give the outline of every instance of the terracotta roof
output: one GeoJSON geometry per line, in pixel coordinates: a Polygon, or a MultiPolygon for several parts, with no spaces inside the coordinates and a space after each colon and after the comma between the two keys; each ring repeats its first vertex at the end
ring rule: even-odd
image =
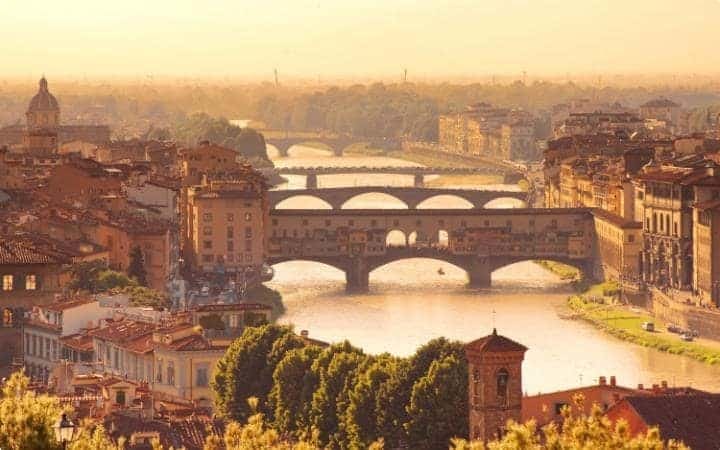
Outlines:
{"type": "Polygon", "coordinates": [[[118,322],[113,323],[101,328],[97,328],[89,331],[89,335],[105,340],[120,343],[126,343],[133,342],[145,335],[151,334],[157,327],[154,323],[126,320],[122,320],[118,322]]]}
{"type": "Polygon", "coordinates": [[[465,349],[475,352],[525,352],[528,348],[508,338],[497,334],[497,330],[494,328],[492,334],[471,342],[465,345],[465,349]]]}
{"type": "Polygon", "coordinates": [[[192,334],[192,335],[181,338],[169,343],[156,343],[154,344],[156,348],[162,348],[175,351],[195,351],[218,350],[222,350],[228,347],[227,346],[217,345],[203,336],[198,334],[192,334]]]}
{"type": "Polygon", "coordinates": [[[74,334],[59,338],[61,342],[65,347],[75,350],[85,352],[93,350],[93,338],[86,333],[77,333],[79,334],[74,334]]]}
{"type": "Polygon", "coordinates": [[[25,264],[56,264],[60,262],[56,258],[40,249],[32,243],[25,240],[19,241],[10,236],[0,236],[0,264],[14,265],[25,264]]]}
{"type": "Polygon", "coordinates": [[[681,181],[691,173],[687,170],[675,168],[671,169],[659,170],[653,170],[638,174],[637,179],[644,181],[655,181],[672,183],[681,181]]]}
{"type": "Polygon", "coordinates": [[[130,450],[150,449],[150,445],[138,444],[130,444],[129,439],[134,433],[153,432],[158,433],[160,441],[165,447],[184,448],[188,450],[199,450],[203,449],[206,437],[211,434],[222,437],[224,433],[225,423],[218,419],[211,419],[207,417],[194,417],[185,419],[164,421],[160,420],[146,420],[118,414],[106,416],[104,424],[111,437],[115,440],[121,437],[128,438],[125,449],[130,450]]]}
{"type": "Polygon", "coordinates": [[[608,211],[598,208],[592,209],[592,214],[596,217],[611,223],[623,229],[633,228],[642,229],[642,223],[624,218],[608,211]]]}
{"type": "Polygon", "coordinates": [[[694,450],[715,450],[720,448],[720,394],[707,394],[703,395],[640,396],[631,396],[624,399],[648,426],[658,426],[663,439],[673,439],[681,441],[694,450]]]}

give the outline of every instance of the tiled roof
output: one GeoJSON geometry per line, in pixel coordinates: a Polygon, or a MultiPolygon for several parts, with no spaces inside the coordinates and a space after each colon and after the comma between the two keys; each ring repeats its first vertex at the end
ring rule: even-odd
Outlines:
{"type": "Polygon", "coordinates": [[[657,98],[659,99],[654,99],[647,102],[640,107],[650,107],[654,108],[663,107],[670,107],[675,108],[680,107],[680,105],[666,98],[657,98]]]}
{"type": "Polygon", "coordinates": [[[201,450],[208,435],[211,434],[223,437],[225,425],[220,419],[212,419],[205,417],[196,417],[184,419],[164,421],[158,420],[145,420],[133,417],[114,414],[106,417],[104,425],[113,439],[124,437],[128,439],[125,448],[129,450],[143,450],[152,448],[143,444],[132,445],[128,442],[133,433],[154,432],[159,434],[160,441],[165,447],[184,448],[188,450],[201,450]]]}
{"type": "Polygon", "coordinates": [[[43,309],[56,312],[61,312],[65,310],[92,303],[96,302],[96,299],[89,297],[83,297],[67,300],[61,301],[53,303],[43,306],[43,309]]]}
{"type": "Polygon", "coordinates": [[[89,331],[90,335],[97,338],[118,343],[126,343],[140,338],[145,335],[151,334],[158,327],[152,323],[128,320],[121,320],[120,322],[113,323],[101,328],[97,328],[89,331]]]}
{"type": "Polygon", "coordinates": [[[493,328],[493,333],[477,340],[471,342],[465,345],[466,350],[485,353],[489,352],[493,353],[498,352],[524,352],[528,349],[526,347],[508,338],[497,334],[497,330],[493,328]]]}
{"type": "Polygon", "coordinates": [[[681,441],[694,450],[715,450],[720,448],[720,394],[707,394],[703,395],[646,396],[629,396],[625,400],[643,420],[648,426],[658,426],[663,439],[673,439],[681,441]]]}
{"type": "Polygon", "coordinates": [[[59,338],[61,342],[65,347],[79,351],[93,351],[93,342],[92,337],[85,333],[79,333],[59,338]]]}
{"type": "Polygon", "coordinates": [[[630,228],[642,228],[642,223],[624,218],[615,214],[599,208],[594,208],[591,213],[596,217],[611,223],[617,226],[625,229],[630,228]]]}
{"type": "Polygon", "coordinates": [[[212,342],[203,336],[198,334],[192,334],[192,335],[180,338],[170,343],[155,343],[155,348],[162,348],[177,351],[196,351],[217,350],[221,350],[227,348],[227,346],[216,345],[212,342]]]}
{"type": "Polygon", "coordinates": [[[5,235],[0,237],[0,264],[14,265],[21,264],[56,264],[60,262],[54,257],[38,248],[30,242],[16,240],[11,236],[5,235]]]}

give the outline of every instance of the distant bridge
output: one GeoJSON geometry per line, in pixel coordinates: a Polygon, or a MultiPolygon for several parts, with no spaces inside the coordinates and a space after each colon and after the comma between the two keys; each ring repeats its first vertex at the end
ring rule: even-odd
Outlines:
{"type": "Polygon", "coordinates": [[[529,194],[519,191],[435,188],[397,187],[383,187],[364,186],[360,187],[348,187],[309,189],[292,189],[269,191],[270,209],[275,209],[279,203],[288,199],[303,196],[308,196],[320,199],[330,205],[332,209],[339,210],[350,200],[361,195],[372,193],[380,193],[392,196],[404,203],[410,209],[415,209],[423,202],[429,199],[440,196],[451,196],[463,199],[470,203],[473,208],[483,208],[488,202],[501,198],[510,198],[520,200],[527,204],[529,194]]]}
{"type": "Polygon", "coordinates": [[[289,149],[296,145],[300,145],[317,148],[330,151],[336,156],[343,156],[346,148],[355,144],[368,144],[375,148],[387,150],[395,149],[399,149],[401,145],[399,141],[393,139],[379,138],[361,138],[346,134],[341,134],[318,132],[294,132],[278,130],[259,130],[263,135],[266,143],[277,148],[281,157],[285,157],[289,156],[289,149]]]}
{"type": "Polygon", "coordinates": [[[272,210],[270,214],[271,224],[268,230],[268,260],[270,264],[299,260],[314,261],[335,267],[345,272],[348,291],[368,290],[370,271],[394,261],[411,258],[430,258],[445,261],[467,270],[470,286],[485,287],[490,285],[492,271],[517,262],[540,259],[557,261],[577,267],[589,279],[596,264],[593,216],[589,208],[569,209],[498,209],[356,210],[272,210]],[[391,235],[400,236],[402,241],[399,247],[392,242],[391,235]]]}

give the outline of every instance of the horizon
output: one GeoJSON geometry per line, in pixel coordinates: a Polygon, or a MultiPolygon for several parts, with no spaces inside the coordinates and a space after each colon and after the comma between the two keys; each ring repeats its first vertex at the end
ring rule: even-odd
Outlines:
{"type": "Polygon", "coordinates": [[[691,74],[720,75],[720,57],[710,36],[719,34],[713,25],[720,17],[720,3],[716,0],[689,0],[680,8],[674,0],[637,0],[628,4],[619,0],[574,2],[569,0],[487,0],[480,4],[466,0],[452,0],[441,6],[433,2],[416,3],[406,0],[391,3],[372,1],[327,2],[323,0],[275,0],[270,2],[213,0],[199,7],[189,1],[144,3],[137,0],[126,1],[120,11],[112,6],[81,0],[59,4],[46,0],[18,3],[7,9],[0,49],[6,63],[5,78],[38,78],[43,72],[50,78],[178,78],[271,80],[275,68],[285,80],[400,80],[406,68],[411,80],[468,79],[492,78],[567,79],[618,74],[629,77],[643,77],[654,74],[672,78],[691,74]]]}

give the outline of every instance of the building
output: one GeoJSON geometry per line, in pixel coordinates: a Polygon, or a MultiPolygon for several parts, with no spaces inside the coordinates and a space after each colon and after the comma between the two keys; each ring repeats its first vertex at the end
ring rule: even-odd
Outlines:
{"type": "Polygon", "coordinates": [[[243,165],[236,172],[223,175],[208,176],[203,184],[187,189],[187,203],[184,208],[190,220],[186,235],[184,236],[186,260],[195,271],[210,272],[217,270],[239,274],[246,278],[249,274],[260,274],[265,260],[265,231],[268,227],[269,205],[267,195],[268,186],[264,177],[249,165],[243,165]]]}
{"type": "Polygon", "coordinates": [[[46,382],[50,381],[49,376],[67,353],[63,348],[63,338],[78,334],[81,330],[97,326],[100,320],[111,315],[112,309],[102,307],[93,297],[83,297],[66,301],[59,301],[43,306],[37,306],[23,326],[23,361],[28,374],[32,377],[46,382]]]}
{"type": "Polygon", "coordinates": [[[720,448],[720,394],[699,393],[692,395],[674,395],[630,396],[626,397],[609,409],[606,415],[614,422],[624,420],[627,424],[631,435],[645,435],[650,428],[657,426],[663,439],[680,441],[694,450],[714,450],[720,448]]]}
{"type": "Polygon", "coordinates": [[[596,247],[598,254],[598,265],[595,269],[596,279],[610,279],[631,282],[636,282],[640,281],[641,271],[640,266],[643,241],[642,223],[626,219],[600,209],[594,209],[593,213],[595,225],[596,247]]]}
{"type": "Polygon", "coordinates": [[[61,112],[59,104],[55,97],[49,90],[47,80],[43,76],[39,82],[38,92],[30,101],[26,114],[26,125],[12,125],[0,129],[0,146],[5,145],[15,148],[16,147],[24,154],[34,156],[45,156],[55,154],[60,144],[75,141],[82,141],[95,144],[102,144],[110,141],[110,128],[105,125],[61,125],[61,112]]]}
{"type": "Polygon", "coordinates": [[[643,120],[635,114],[627,112],[578,112],[574,113],[570,113],[567,118],[556,126],[553,133],[555,138],[559,138],[579,135],[608,134],[630,136],[635,133],[644,129],[645,125],[643,120]]]}
{"type": "Polygon", "coordinates": [[[720,199],[715,198],[701,202],[696,202],[693,207],[693,250],[692,254],[695,264],[693,274],[693,290],[703,304],[709,303],[720,306],[720,199]]]}
{"type": "Polygon", "coordinates": [[[503,160],[528,160],[537,158],[537,147],[535,143],[535,132],[532,117],[526,111],[501,108],[485,103],[479,103],[469,106],[462,113],[440,116],[438,120],[439,144],[441,149],[454,153],[472,156],[488,157],[503,160]]]}
{"type": "Polygon", "coordinates": [[[470,438],[486,442],[500,437],[504,434],[507,421],[512,420],[519,423],[522,418],[522,364],[527,348],[505,337],[498,335],[495,328],[492,334],[467,344],[465,350],[468,362],[469,426],[470,438]]]}
{"type": "Polygon", "coordinates": [[[673,132],[680,131],[679,126],[681,122],[682,114],[682,109],[680,105],[666,98],[661,97],[649,101],[641,105],[639,109],[639,114],[642,119],[647,120],[653,120],[663,122],[665,127],[673,132]]]}

